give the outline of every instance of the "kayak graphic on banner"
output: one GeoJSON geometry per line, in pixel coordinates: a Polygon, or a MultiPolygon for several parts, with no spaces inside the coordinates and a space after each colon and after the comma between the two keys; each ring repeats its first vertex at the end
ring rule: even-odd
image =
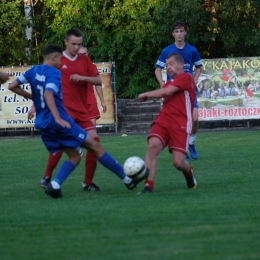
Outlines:
{"type": "Polygon", "coordinates": [[[244,57],[242,58],[229,58],[209,59],[203,60],[203,71],[197,83],[198,92],[199,117],[199,121],[224,120],[251,119],[256,119],[260,118],[260,57],[244,57]]]}

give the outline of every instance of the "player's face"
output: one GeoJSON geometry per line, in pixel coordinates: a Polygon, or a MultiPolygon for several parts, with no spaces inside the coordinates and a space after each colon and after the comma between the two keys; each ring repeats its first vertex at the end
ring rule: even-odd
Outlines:
{"type": "Polygon", "coordinates": [[[73,35],[72,35],[67,39],[65,39],[66,50],[66,54],[72,57],[76,56],[77,55],[82,44],[82,39],[83,41],[82,37],[77,37],[73,35]]]}
{"type": "Polygon", "coordinates": [[[185,27],[176,27],[172,33],[172,34],[175,39],[175,41],[180,42],[184,41],[186,33],[187,33],[184,28],[185,27]]]}
{"type": "Polygon", "coordinates": [[[183,63],[177,62],[174,56],[173,56],[168,59],[166,59],[166,69],[168,74],[173,78],[180,73],[183,69],[183,63]]]}

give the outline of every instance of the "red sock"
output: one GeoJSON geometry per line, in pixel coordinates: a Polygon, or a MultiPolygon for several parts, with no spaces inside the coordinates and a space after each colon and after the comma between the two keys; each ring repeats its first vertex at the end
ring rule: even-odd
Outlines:
{"type": "Polygon", "coordinates": [[[63,151],[59,151],[57,152],[49,155],[47,164],[46,169],[44,175],[44,177],[52,178],[52,173],[53,171],[56,167],[62,155],[63,151]]]}
{"type": "MultiPolygon", "coordinates": [[[[94,176],[97,165],[97,159],[95,155],[94,155],[89,151],[88,150],[86,154],[85,165],[85,176],[84,183],[88,185],[92,184],[93,180],[92,182],[94,176]]],[[[94,140],[98,142],[100,142],[100,141],[99,137],[95,137],[94,140]]]]}
{"type": "Polygon", "coordinates": [[[191,177],[192,173],[192,169],[191,167],[188,173],[183,172],[184,176],[188,178],[189,177],[191,177]]]}
{"type": "Polygon", "coordinates": [[[153,192],[154,186],[154,181],[150,180],[146,180],[145,185],[145,187],[149,187],[153,192]]]}

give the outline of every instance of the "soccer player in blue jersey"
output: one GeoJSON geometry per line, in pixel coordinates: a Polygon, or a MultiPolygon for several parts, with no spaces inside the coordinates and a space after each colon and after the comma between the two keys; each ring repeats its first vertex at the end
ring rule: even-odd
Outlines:
{"type": "Polygon", "coordinates": [[[54,178],[45,189],[45,193],[54,198],[59,198],[63,197],[61,189],[62,184],[79,163],[81,157],[77,148],[81,146],[91,151],[98,159],[101,164],[116,174],[130,190],[134,189],[138,183],[147,177],[148,171],[145,177],[141,179],[132,179],[125,175],[124,171],[121,165],[103,149],[103,147],[74,122],[72,118],[68,116],[63,105],[61,87],[61,72],[56,68],[59,68],[62,51],[60,47],[51,44],[44,47],[42,51],[44,62],[42,65],[32,67],[10,84],[8,88],[15,93],[22,96],[33,100],[36,112],[35,128],[40,129],[41,133],[41,137],[48,151],[52,153],[62,150],[68,155],[68,159],[62,164],[54,178]],[[26,83],[30,83],[32,93],[26,92],[20,85],[26,83]]]}
{"type": "MultiPolygon", "coordinates": [[[[165,68],[166,58],[169,54],[174,53],[179,53],[184,59],[184,72],[188,72],[188,73],[192,74],[194,78],[195,83],[197,83],[199,77],[202,71],[202,61],[198,51],[195,47],[185,42],[185,37],[187,33],[187,24],[182,21],[175,21],[172,26],[172,34],[175,40],[174,43],[170,45],[163,49],[156,63],[155,75],[161,87],[166,83],[163,80],[161,71],[165,68]],[[195,65],[195,70],[194,75],[193,72],[193,68],[195,65]]],[[[198,159],[198,154],[196,150],[194,145],[196,137],[196,133],[198,128],[198,105],[197,98],[195,98],[194,108],[193,113],[193,128],[191,133],[189,137],[189,149],[192,159],[198,159]]],[[[167,73],[167,80],[172,79],[167,73]]],[[[188,154],[185,159],[189,160],[188,154]]],[[[196,88],[196,94],[198,94],[198,90],[196,88]]]]}

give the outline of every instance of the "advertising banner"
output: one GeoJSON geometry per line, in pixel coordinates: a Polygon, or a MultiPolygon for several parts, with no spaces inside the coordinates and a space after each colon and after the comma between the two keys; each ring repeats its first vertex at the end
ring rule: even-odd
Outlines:
{"type": "MultiPolygon", "coordinates": [[[[240,57],[242,58],[209,59],[203,60],[203,68],[202,73],[197,83],[198,93],[197,95],[199,107],[198,114],[199,112],[199,121],[231,120],[250,119],[260,119],[260,57],[240,57]]],[[[163,70],[163,79],[166,80],[166,70],[163,70]]]]}
{"type": "MultiPolygon", "coordinates": [[[[0,70],[10,74],[10,79],[4,84],[0,84],[0,129],[9,128],[30,128],[34,126],[35,119],[29,120],[27,118],[27,114],[29,110],[32,105],[32,101],[17,95],[12,92],[8,90],[8,84],[14,80],[20,75],[31,67],[5,67],[0,70]]],[[[109,62],[105,63],[96,63],[98,69],[100,73],[102,80],[102,86],[104,98],[107,108],[107,112],[102,114],[102,107],[99,99],[97,96],[98,106],[100,111],[101,117],[97,122],[97,124],[114,124],[115,122],[114,96],[114,91],[112,77],[113,63],[109,62]]],[[[23,84],[22,88],[29,92],[32,90],[29,84],[23,84]]]]}
{"type": "Polygon", "coordinates": [[[214,59],[204,60],[203,63],[203,71],[198,81],[197,87],[199,92],[198,96],[199,110],[199,121],[224,120],[253,119],[260,118],[260,57],[249,57],[247,58],[214,59]]]}

